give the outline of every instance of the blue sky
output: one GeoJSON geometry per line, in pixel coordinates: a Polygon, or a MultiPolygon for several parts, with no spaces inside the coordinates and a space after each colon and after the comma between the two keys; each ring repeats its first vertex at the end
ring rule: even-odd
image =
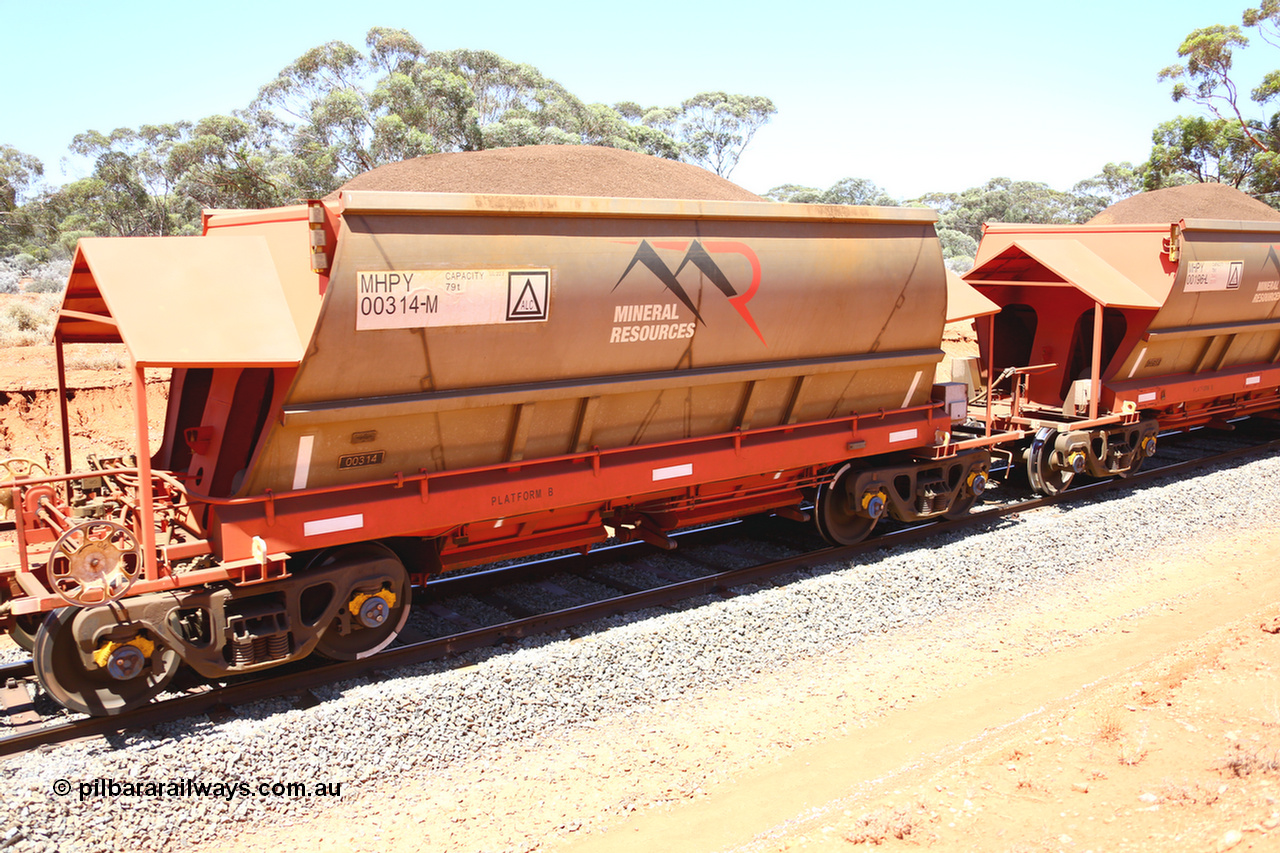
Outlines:
{"type": "MultiPolygon", "coordinates": [[[[674,104],[699,91],[718,90],[770,96],[779,112],[758,134],[731,179],[758,193],[785,182],[825,187],[844,177],[870,178],[897,197],[964,189],[997,176],[1043,181],[1063,190],[1112,161],[1144,161],[1155,125],[1196,107],[1172,102],[1156,72],[1177,60],[1176,49],[1190,30],[1215,23],[1238,23],[1248,0],[1020,2],[740,2],[651,0],[647,3],[384,0],[374,3],[226,1],[201,4],[123,0],[0,0],[6,69],[0,83],[0,141],[41,158],[54,184],[87,172],[84,163],[60,164],[75,133],[225,113],[247,105],[259,87],[308,48],[337,39],[361,47],[370,26],[406,28],[430,49],[483,48],[535,66],[586,101],[674,104]]],[[[1236,60],[1243,89],[1251,88],[1268,69],[1280,67],[1280,51],[1257,40],[1236,60]]]]}

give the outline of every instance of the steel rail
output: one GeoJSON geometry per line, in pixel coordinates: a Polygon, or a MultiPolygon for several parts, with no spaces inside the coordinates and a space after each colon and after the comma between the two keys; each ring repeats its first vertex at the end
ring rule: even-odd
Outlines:
{"type": "MultiPolygon", "coordinates": [[[[1134,484],[1182,473],[1237,458],[1280,449],[1280,438],[1161,466],[1146,467],[1126,478],[1112,478],[1076,486],[1054,497],[1041,496],[976,511],[962,518],[928,522],[883,534],[853,545],[828,547],[766,563],[725,571],[519,619],[391,648],[364,660],[330,663],[288,671],[274,670],[270,676],[237,681],[153,703],[119,715],[84,718],[0,737],[0,756],[18,754],[42,746],[90,736],[136,730],[266,698],[301,694],[317,687],[366,676],[387,669],[418,664],[551,631],[562,630],[621,613],[656,607],[708,593],[727,593],[731,588],[803,569],[817,567],[879,549],[918,542],[928,537],[1047,506],[1086,500],[1111,491],[1131,488],[1134,484]]],[[[548,560],[517,566],[521,571],[548,560]]],[[[466,576],[448,581],[456,584],[468,580],[466,576]]],[[[492,573],[473,573],[491,579],[492,573]]]]}
{"type": "Polygon", "coordinates": [[[28,678],[34,674],[34,668],[32,659],[28,658],[24,660],[0,664],[0,684],[12,678],[17,679],[28,678]]]}

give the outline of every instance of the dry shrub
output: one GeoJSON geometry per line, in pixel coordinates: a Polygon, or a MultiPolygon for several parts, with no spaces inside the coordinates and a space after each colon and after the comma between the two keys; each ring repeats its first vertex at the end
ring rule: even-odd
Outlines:
{"type": "Polygon", "coordinates": [[[1113,742],[1118,741],[1123,733],[1123,727],[1118,718],[1113,713],[1102,720],[1095,735],[1096,740],[1100,742],[1113,742]]]}
{"type": "Polygon", "coordinates": [[[1051,789],[1045,781],[1034,779],[1024,773],[1019,775],[1014,784],[1014,791],[1021,796],[1033,799],[1040,799],[1052,793],[1051,789]]]}
{"type": "Polygon", "coordinates": [[[61,294],[65,286],[65,282],[50,278],[38,278],[25,287],[25,293],[52,294],[61,294]]]}
{"type": "Polygon", "coordinates": [[[4,323],[0,317],[0,348],[36,346],[46,343],[46,336],[34,331],[20,331],[4,323]]]}
{"type": "Polygon", "coordinates": [[[0,346],[27,346],[47,343],[50,337],[59,299],[46,296],[36,300],[28,300],[22,299],[10,301],[0,309],[0,346]]]}
{"type": "Polygon", "coordinates": [[[844,840],[852,844],[867,843],[875,845],[882,844],[890,838],[903,840],[918,834],[921,828],[920,818],[903,808],[877,810],[858,818],[853,828],[843,834],[844,840]]]}
{"type": "Polygon", "coordinates": [[[1219,796],[1216,791],[1210,790],[1197,783],[1177,783],[1167,780],[1163,786],[1157,794],[1160,802],[1172,805],[1211,805],[1219,800],[1219,796]]]}
{"type": "Polygon", "coordinates": [[[122,368],[126,366],[125,360],[119,353],[110,351],[98,351],[98,352],[69,355],[66,359],[66,370],[110,370],[122,368]]]}
{"type": "Polygon", "coordinates": [[[1238,743],[1235,748],[1235,754],[1227,758],[1222,765],[1222,769],[1230,770],[1234,776],[1242,778],[1257,772],[1272,773],[1280,769],[1280,750],[1274,750],[1267,754],[1265,747],[1250,752],[1238,743]]]}

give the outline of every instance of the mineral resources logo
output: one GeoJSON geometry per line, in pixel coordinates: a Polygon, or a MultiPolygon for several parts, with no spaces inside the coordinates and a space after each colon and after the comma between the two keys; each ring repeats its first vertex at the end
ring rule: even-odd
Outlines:
{"type": "Polygon", "coordinates": [[[676,303],[656,304],[622,305],[616,307],[610,343],[691,338],[698,323],[707,325],[679,278],[680,273],[691,264],[722,292],[763,344],[768,345],[747,306],[758,290],[761,278],[760,262],[754,251],[744,243],[733,241],[642,241],[612,290],[616,291],[638,265],[643,266],[665,286],[693,315],[695,322],[671,322],[679,320],[679,307],[676,303]],[[752,272],[752,279],[745,292],[740,294],[711,256],[735,253],[747,259],[752,272]],[[684,252],[683,257],[673,272],[656,250],[684,252]]]}
{"type": "Polygon", "coordinates": [[[1252,299],[1252,303],[1270,303],[1280,301],[1280,257],[1277,253],[1274,245],[1269,248],[1268,254],[1263,266],[1263,274],[1270,270],[1273,278],[1259,280],[1255,293],[1252,299]]]}

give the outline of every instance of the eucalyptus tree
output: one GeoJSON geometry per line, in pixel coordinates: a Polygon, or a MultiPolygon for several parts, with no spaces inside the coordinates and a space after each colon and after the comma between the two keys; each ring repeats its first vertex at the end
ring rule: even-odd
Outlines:
{"type": "Polygon", "coordinates": [[[1236,120],[1181,116],[1159,125],[1153,132],[1153,148],[1145,169],[1144,188],[1151,190],[1187,183],[1206,182],[1224,183],[1239,189],[1248,189],[1270,158],[1260,157],[1257,148],[1236,120]]]}
{"type": "Polygon", "coordinates": [[[119,128],[107,134],[91,129],[76,135],[69,146],[72,152],[93,159],[91,175],[60,188],[55,206],[67,208],[75,226],[65,230],[89,230],[110,236],[146,236],[190,233],[198,223],[199,207],[176,192],[177,175],[168,168],[169,154],[190,130],[190,122],[180,122],[142,126],[137,129],[119,128]]]}
{"type": "Polygon", "coordinates": [[[10,145],[0,143],[0,212],[13,211],[24,194],[45,173],[43,164],[37,157],[25,153],[10,145]]]}
{"type": "Polygon", "coordinates": [[[768,97],[734,94],[717,91],[700,93],[684,101],[674,122],[676,139],[680,143],[684,159],[706,168],[727,179],[738,163],[743,152],[758,130],[776,114],[776,107],[768,97]]]}
{"type": "MultiPolygon", "coordinates": [[[[1214,118],[1181,117],[1158,127],[1153,134],[1153,151],[1146,183],[1149,187],[1189,180],[1227,183],[1280,204],[1280,114],[1274,107],[1280,92],[1280,70],[1269,71],[1249,93],[1250,106],[1237,79],[1234,64],[1236,51],[1249,47],[1250,39],[1239,25],[1217,24],[1193,30],[1177,49],[1181,62],[1160,70],[1158,79],[1172,82],[1171,97],[1176,102],[1188,101],[1204,107],[1214,118]]],[[[1272,47],[1280,47],[1280,0],[1266,0],[1242,13],[1242,26],[1254,30],[1261,40],[1272,47]]]]}
{"type": "Polygon", "coordinates": [[[332,189],[346,178],[381,164],[440,151],[464,151],[532,144],[596,144],[666,155],[679,149],[661,130],[633,123],[605,104],[587,104],[532,65],[511,61],[489,50],[428,51],[404,29],[372,28],[366,38],[367,55],[343,42],[331,42],[306,52],[261,89],[252,109],[274,113],[279,118],[280,140],[311,172],[305,182],[332,189]]]}
{"type": "Polygon", "coordinates": [[[295,180],[297,170],[294,158],[271,143],[271,122],[264,116],[247,113],[242,115],[215,115],[206,117],[188,126],[183,137],[169,146],[166,168],[180,194],[201,208],[263,208],[290,203],[302,195],[295,180]]]}
{"type": "Polygon", "coordinates": [[[765,193],[765,197],[777,201],[795,203],[885,206],[900,206],[900,202],[894,199],[872,181],[862,178],[847,177],[838,181],[826,190],[822,190],[797,184],[784,184],[773,188],[765,193]]]}
{"type": "Polygon", "coordinates": [[[370,106],[370,94],[366,86],[369,62],[359,50],[341,41],[331,41],[307,51],[280,71],[275,78],[262,87],[249,109],[256,111],[270,111],[281,117],[275,129],[293,154],[307,164],[309,173],[303,180],[318,189],[337,187],[343,177],[371,169],[376,164],[369,150],[374,121],[370,106]]]}
{"type": "Polygon", "coordinates": [[[21,203],[44,173],[44,165],[37,157],[25,153],[10,145],[0,143],[0,257],[20,254],[29,254],[40,249],[35,243],[36,231],[29,212],[21,203]]]}
{"type": "Polygon", "coordinates": [[[701,164],[727,177],[758,128],[776,112],[768,98],[704,92],[675,107],[641,108],[632,102],[586,103],[537,68],[484,50],[429,50],[406,30],[376,27],[367,32],[363,49],[332,40],[304,52],[265,84],[247,108],[204,118],[77,134],[69,148],[93,162],[91,175],[26,199],[43,169],[40,162],[8,146],[0,147],[0,253],[47,251],[59,243],[68,248],[83,235],[153,235],[198,233],[201,208],[253,208],[273,206],[326,195],[353,176],[383,164],[432,153],[531,144],[589,144],[611,146],[701,164]]]}
{"type": "Polygon", "coordinates": [[[1137,166],[1127,161],[1107,163],[1097,175],[1077,182],[1070,191],[1086,204],[1091,197],[1104,205],[1108,206],[1143,191],[1147,165],[1141,164],[1137,166]]]}
{"type": "Polygon", "coordinates": [[[978,241],[982,235],[982,227],[985,222],[1042,223],[1078,223],[1086,221],[1107,205],[1102,199],[1083,197],[1074,193],[1055,190],[1043,182],[1019,181],[1002,177],[989,180],[984,185],[957,192],[937,192],[924,195],[912,202],[935,208],[939,213],[938,228],[956,231],[978,241]]]}

